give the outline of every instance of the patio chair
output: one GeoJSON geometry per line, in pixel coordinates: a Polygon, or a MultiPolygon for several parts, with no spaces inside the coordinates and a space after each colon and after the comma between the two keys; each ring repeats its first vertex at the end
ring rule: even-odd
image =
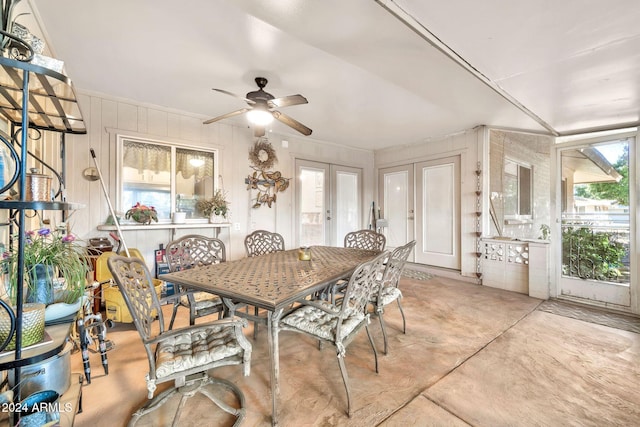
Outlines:
{"type": "MultiPolygon", "coordinates": [[[[135,425],[139,418],[159,408],[175,394],[180,393],[181,399],[172,421],[173,427],[178,424],[182,410],[188,398],[198,393],[206,397],[226,412],[236,417],[235,425],[239,425],[245,415],[244,396],[239,388],[231,382],[211,377],[207,374],[209,370],[223,366],[234,365],[242,365],[244,375],[249,376],[252,346],[243,334],[242,328],[246,326],[246,320],[234,318],[219,319],[211,322],[178,329],[165,331],[163,314],[159,300],[154,290],[152,279],[143,261],[133,258],[115,256],[108,259],[108,267],[121,291],[141,338],[148,358],[149,370],[146,378],[149,401],[132,415],[129,426],[135,425]],[[239,404],[237,408],[224,403],[230,399],[226,394],[224,400],[206,386],[219,386],[232,393],[239,404]],[[175,386],[153,397],[156,385],[168,381],[173,381],[175,386]],[[152,325],[157,316],[160,325],[152,325]]],[[[161,424],[168,425],[169,421],[162,421],[161,424]]]]}
{"type": "Polygon", "coordinates": [[[382,270],[384,260],[389,256],[389,252],[384,252],[371,261],[359,265],[352,275],[346,287],[344,296],[338,306],[322,300],[309,300],[305,299],[298,301],[299,305],[281,319],[278,326],[282,331],[292,331],[302,333],[311,337],[318,339],[320,343],[328,342],[335,346],[339,365],[347,395],[347,414],[351,417],[351,395],[349,381],[344,360],[347,347],[361,329],[365,328],[374,353],[376,374],[378,371],[378,362],[376,348],[368,328],[369,316],[367,305],[376,284],[376,279],[382,270]]]}
{"type": "Polygon", "coordinates": [[[245,237],[244,243],[246,251],[248,257],[251,257],[263,255],[278,251],[284,251],[285,249],[284,239],[280,234],[263,230],[256,230],[245,237]]]}
{"type": "MultiPolygon", "coordinates": [[[[226,261],[226,251],[224,243],[220,240],[199,235],[186,235],[169,243],[166,248],[166,257],[170,272],[218,263],[226,261]]],[[[189,309],[190,317],[190,325],[194,325],[196,318],[216,313],[220,319],[224,311],[224,304],[218,296],[205,292],[193,291],[179,285],[177,295],[174,300],[174,305],[169,330],[173,327],[178,308],[182,306],[189,309]]]]}
{"type": "MultiPolygon", "coordinates": [[[[356,231],[350,232],[345,235],[344,242],[344,247],[383,252],[386,244],[386,238],[384,235],[368,229],[364,229],[356,231]]],[[[335,303],[337,294],[342,294],[347,282],[346,280],[340,280],[328,287],[328,292],[332,303],[335,303]]]]}
{"type": "Polygon", "coordinates": [[[364,229],[356,231],[350,232],[345,235],[344,242],[344,247],[351,248],[356,248],[377,251],[383,251],[386,244],[386,237],[382,234],[376,232],[372,230],[364,229]]]}
{"type": "Polygon", "coordinates": [[[378,316],[383,334],[384,344],[384,353],[387,354],[388,345],[385,324],[383,319],[384,307],[396,301],[403,319],[403,333],[406,333],[406,321],[404,312],[401,305],[402,293],[398,286],[401,277],[409,255],[416,245],[416,241],[414,240],[392,251],[387,261],[381,278],[378,282],[371,296],[370,301],[374,308],[374,313],[378,316]]]}
{"type": "MultiPolygon", "coordinates": [[[[285,251],[284,239],[279,233],[263,230],[256,230],[245,237],[244,243],[247,256],[252,257],[260,256],[279,251],[285,251]]],[[[261,316],[258,307],[254,307],[254,314],[249,314],[250,307],[245,304],[236,304],[231,301],[227,301],[228,308],[237,315],[253,321],[254,325],[254,330],[253,335],[255,340],[257,338],[258,324],[261,323],[266,325],[267,321],[266,316],[261,316]],[[246,307],[246,312],[236,311],[246,307]]]]}

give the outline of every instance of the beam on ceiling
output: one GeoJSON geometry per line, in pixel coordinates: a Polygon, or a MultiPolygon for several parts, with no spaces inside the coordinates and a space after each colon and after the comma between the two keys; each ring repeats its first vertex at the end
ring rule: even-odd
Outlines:
{"type": "Polygon", "coordinates": [[[556,137],[560,135],[552,126],[521,103],[515,98],[493,81],[473,66],[456,52],[443,42],[416,19],[392,0],[374,0],[381,6],[430,44],[451,59],[517,108],[526,114],[556,137]]]}

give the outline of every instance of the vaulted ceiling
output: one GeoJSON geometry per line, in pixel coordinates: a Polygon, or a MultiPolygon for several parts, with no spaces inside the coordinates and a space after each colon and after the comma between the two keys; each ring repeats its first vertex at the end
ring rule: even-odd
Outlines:
{"type": "MultiPolygon", "coordinates": [[[[211,90],[217,87],[242,96],[257,89],[253,78],[261,75],[269,80],[266,90],[277,97],[301,93],[310,103],[286,107],[280,110],[313,129],[312,139],[371,149],[419,142],[483,125],[562,135],[638,124],[640,117],[640,10],[637,0],[531,0],[526,2],[454,0],[425,2],[417,0],[282,0],[96,1],[77,0],[29,0],[53,56],[64,61],[67,73],[79,91],[112,96],[197,114],[204,120],[246,107],[245,101],[211,90]]],[[[291,129],[275,121],[272,132],[295,135],[291,129]]],[[[226,120],[246,125],[243,115],[226,120]]]]}

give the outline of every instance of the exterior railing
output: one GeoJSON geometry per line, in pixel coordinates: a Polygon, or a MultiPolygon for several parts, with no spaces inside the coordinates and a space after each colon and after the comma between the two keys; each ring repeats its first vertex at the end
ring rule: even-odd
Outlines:
{"type": "Polygon", "coordinates": [[[593,212],[595,213],[564,213],[562,219],[563,275],[585,279],[622,283],[629,283],[629,258],[630,238],[629,215],[624,213],[593,212]]]}

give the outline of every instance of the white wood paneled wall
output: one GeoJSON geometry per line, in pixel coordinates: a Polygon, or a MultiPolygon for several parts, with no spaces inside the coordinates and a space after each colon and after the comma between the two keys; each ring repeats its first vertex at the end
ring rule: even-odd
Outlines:
{"type": "MultiPolygon", "coordinates": [[[[202,126],[203,118],[186,113],[90,94],[79,94],[78,99],[88,131],[87,135],[67,135],[67,164],[68,200],[85,204],[85,208],[73,214],[70,221],[73,232],[83,239],[108,235],[95,228],[106,220],[109,214],[108,207],[99,182],[89,182],[82,177],[83,170],[94,165],[89,149],[93,147],[114,208],[118,209],[116,198],[116,134],[122,134],[218,149],[219,155],[218,168],[230,200],[232,228],[223,231],[221,237],[229,247],[228,257],[232,259],[244,256],[243,238],[246,234],[256,228],[265,228],[279,232],[284,236],[288,247],[294,247],[293,196],[295,192],[295,178],[286,192],[280,194],[274,208],[251,209],[251,193],[246,190],[244,179],[251,171],[248,160],[248,151],[254,140],[251,129],[239,122],[222,122],[202,126]]],[[[364,170],[364,200],[374,200],[373,152],[348,148],[302,136],[269,133],[269,138],[275,149],[279,160],[275,168],[286,177],[294,178],[294,158],[301,158],[324,161],[358,167],[364,170]],[[288,148],[282,148],[282,140],[288,140],[288,148]]],[[[167,244],[171,236],[168,231],[140,232],[126,231],[125,238],[128,246],[140,249],[151,268],[153,251],[161,243],[167,244]]]]}

